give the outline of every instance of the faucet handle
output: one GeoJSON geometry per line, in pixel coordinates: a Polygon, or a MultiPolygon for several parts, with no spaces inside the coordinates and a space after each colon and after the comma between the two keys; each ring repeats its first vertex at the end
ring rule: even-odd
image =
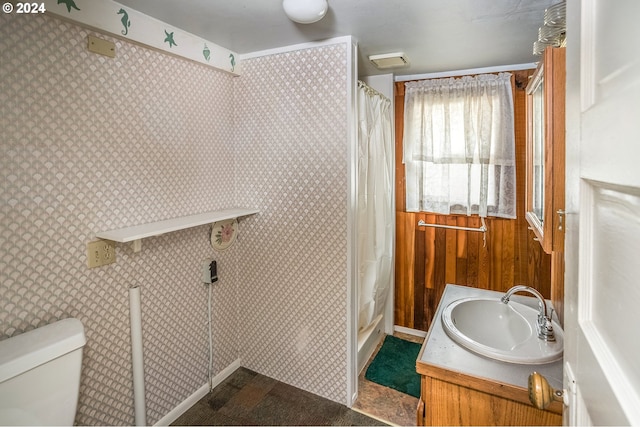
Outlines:
{"type": "Polygon", "coordinates": [[[556,340],[553,329],[551,318],[545,315],[539,314],[538,316],[538,320],[537,324],[538,328],[538,337],[545,341],[552,342],[556,340]]]}

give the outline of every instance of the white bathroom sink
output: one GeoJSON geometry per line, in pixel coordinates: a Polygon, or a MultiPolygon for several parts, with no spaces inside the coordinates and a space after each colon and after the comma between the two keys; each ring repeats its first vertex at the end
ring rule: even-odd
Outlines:
{"type": "Polygon", "coordinates": [[[443,311],[442,318],[444,329],[448,336],[458,344],[478,354],[500,361],[523,364],[542,364],[552,362],[562,358],[563,350],[563,333],[560,326],[556,322],[552,322],[555,336],[555,341],[548,342],[538,338],[536,327],[538,310],[511,300],[507,305],[497,298],[463,298],[450,303],[443,311]]]}

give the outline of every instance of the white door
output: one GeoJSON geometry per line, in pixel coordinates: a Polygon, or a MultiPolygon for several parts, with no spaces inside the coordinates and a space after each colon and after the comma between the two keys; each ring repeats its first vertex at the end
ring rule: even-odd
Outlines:
{"type": "Polygon", "coordinates": [[[565,413],[565,425],[640,425],[640,24],[640,0],[568,0],[567,87],[566,243],[565,310],[565,385],[570,403],[565,413]]]}

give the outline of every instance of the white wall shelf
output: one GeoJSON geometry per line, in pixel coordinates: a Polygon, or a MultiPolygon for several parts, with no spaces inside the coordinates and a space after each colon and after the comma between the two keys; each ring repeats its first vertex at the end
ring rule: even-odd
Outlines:
{"type": "Polygon", "coordinates": [[[137,252],[141,249],[141,240],[148,237],[157,236],[167,233],[172,232],[224,220],[247,216],[259,213],[259,210],[250,208],[233,208],[224,210],[207,212],[199,214],[176,218],[145,224],[96,233],[96,237],[122,243],[133,242],[134,251],[137,252]]]}

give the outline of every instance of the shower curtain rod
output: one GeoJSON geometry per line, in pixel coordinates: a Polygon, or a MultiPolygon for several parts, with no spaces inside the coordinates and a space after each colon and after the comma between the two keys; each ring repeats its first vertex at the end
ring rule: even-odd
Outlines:
{"type": "Polygon", "coordinates": [[[380,92],[372,88],[361,80],[358,80],[357,83],[358,83],[358,87],[363,88],[364,88],[367,93],[373,95],[377,95],[381,97],[385,100],[390,101],[389,98],[380,92]]]}
{"type": "Polygon", "coordinates": [[[488,230],[485,224],[484,220],[481,216],[482,226],[477,228],[466,227],[438,224],[431,224],[425,223],[422,219],[418,221],[418,226],[442,228],[460,230],[465,231],[469,231],[486,233],[488,230]]]}

